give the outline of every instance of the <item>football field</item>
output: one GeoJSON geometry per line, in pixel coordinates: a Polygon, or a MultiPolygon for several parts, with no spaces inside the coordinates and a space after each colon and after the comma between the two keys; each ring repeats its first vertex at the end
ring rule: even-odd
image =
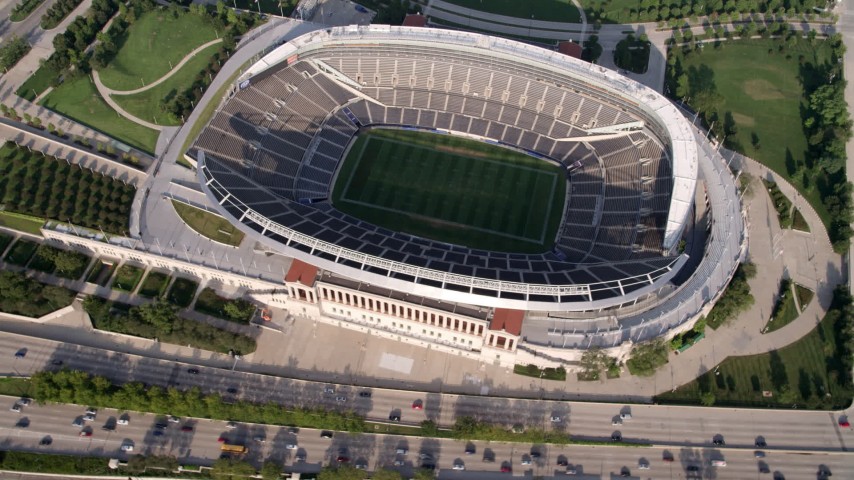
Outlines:
{"type": "Polygon", "coordinates": [[[355,217],[386,228],[440,241],[481,249],[525,253],[544,252],[552,247],[562,212],[566,191],[566,180],[562,169],[554,164],[505,148],[459,137],[425,132],[375,129],[359,135],[345,159],[334,185],[332,197],[336,208],[355,217]]]}

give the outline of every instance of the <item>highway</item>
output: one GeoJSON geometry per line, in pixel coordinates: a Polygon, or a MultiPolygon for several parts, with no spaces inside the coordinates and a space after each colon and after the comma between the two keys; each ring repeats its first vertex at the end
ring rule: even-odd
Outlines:
{"type": "Polygon", "coordinates": [[[69,405],[25,405],[19,413],[9,411],[17,397],[0,396],[0,404],[8,406],[0,415],[0,436],[5,449],[82,454],[124,459],[136,453],[174,455],[184,464],[211,464],[220,454],[219,436],[227,438],[230,443],[248,446],[247,459],[259,464],[265,459],[272,458],[285,464],[288,471],[312,472],[344,455],[353,464],[363,464],[370,470],[383,466],[409,473],[424,462],[435,464],[442,478],[497,478],[502,465],[510,467],[513,475],[538,475],[550,477],[567,471],[557,463],[565,461],[579,472],[578,478],[592,479],[617,477],[625,469],[632,478],[711,478],[730,479],[773,478],[773,472],[778,472],[778,478],[814,478],[819,469],[829,470],[840,478],[852,478],[852,455],[845,453],[810,453],[766,450],[767,454],[763,459],[754,459],[754,449],[683,447],[679,448],[595,446],[553,446],[495,442],[467,442],[391,435],[354,435],[337,433],[330,439],[321,438],[319,430],[301,429],[292,434],[287,428],[241,423],[231,430],[225,422],[199,419],[181,419],[180,423],[167,422],[164,416],[100,409],[93,421],[84,422],[84,429],[92,432],[92,437],[80,437],[81,428],[71,423],[85,414],[85,407],[69,405]],[[102,430],[103,425],[127,417],[129,425],[117,425],[114,432],[102,430]],[[539,458],[531,458],[531,465],[522,465],[523,456],[530,456],[532,451],[539,452],[539,458]],[[711,460],[726,460],[726,467],[711,467],[711,460]],[[133,452],[121,452],[122,444],[133,445],[133,452]],[[452,466],[460,462],[467,471],[453,471],[452,466]],[[760,474],[760,465],[766,466],[771,474],[760,474]],[[650,470],[639,470],[640,463],[649,463],[650,470]],[[50,445],[39,445],[46,436],[51,440],[50,445]],[[28,425],[25,429],[15,426],[23,420],[28,425]],[[688,466],[697,466],[698,472],[688,472],[688,466]],[[296,462],[297,455],[304,455],[305,462],[296,462]],[[165,423],[167,427],[159,430],[156,423],[165,423]],[[295,450],[286,449],[287,444],[297,445],[295,450]],[[399,448],[407,450],[406,454],[397,454],[399,448]],[[467,455],[466,450],[473,447],[474,453],[467,455]],[[672,458],[673,462],[664,462],[664,457],[672,458]],[[182,431],[181,427],[190,427],[191,431],[182,431]]]}
{"type": "Polygon", "coordinates": [[[766,442],[769,449],[784,449],[833,452],[848,451],[854,440],[854,430],[838,426],[839,414],[832,412],[793,410],[789,411],[642,405],[625,406],[612,404],[547,401],[426,393],[386,389],[364,389],[356,386],[325,384],[174,362],[4,333],[0,340],[0,375],[28,375],[44,369],[73,368],[104,376],[117,383],[139,381],[147,384],[185,388],[197,385],[204,392],[215,392],[256,402],[273,401],[288,406],[322,406],[328,409],[352,410],[372,420],[388,421],[390,414],[400,415],[403,424],[417,425],[427,418],[449,427],[458,416],[470,416],[510,427],[516,424],[534,427],[564,430],[581,439],[608,440],[614,432],[619,432],[625,441],[697,448],[710,447],[715,436],[721,436],[729,447],[751,449],[758,438],[766,442]],[[615,426],[611,422],[622,413],[631,413],[632,419],[615,426]],[[26,347],[26,357],[16,359],[15,352],[26,347]],[[412,409],[414,401],[421,401],[423,410],[412,409]],[[199,374],[187,372],[192,367],[198,368],[199,374]],[[370,397],[360,396],[360,392],[370,392],[370,397]],[[61,366],[53,365],[53,361],[63,361],[61,366]],[[236,389],[236,394],[229,394],[227,389],[236,389]],[[551,422],[553,416],[560,417],[560,421],[551,422]]]}

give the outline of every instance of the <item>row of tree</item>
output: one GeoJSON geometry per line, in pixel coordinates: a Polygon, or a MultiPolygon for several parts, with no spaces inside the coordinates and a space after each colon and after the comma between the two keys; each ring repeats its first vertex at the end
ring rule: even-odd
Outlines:
{"type": "Polygon", "coordinates": [[[9,271],[0,271],[0,311],[8,313],[23,315],[36,318],[69,305],[74,297],[74,292],[64,288],[43,284],[26,276],[21,273],[9,271]]]}
{"type": "Polygon", "coordinates": [[[40,23],[41,27],[46,30],[52,29],[61,23],[64,18],[82,3],[82,0],[57,0],[48,10],[43,16],[40,23]]]}
{"type": "MultiPolygon", "coordinates": [[[[86,50],[89,45],[95,40],[96,36],[118,10],[120,3],[116,0],[92,0],[92,4],[85,16],[79,16],[75,18],[64,32],[55,36],[53,40],[54,53],[44,61],[43,67],[50,72],[53,86],[59,85],[61,76],[81,74],[87,72],[88,64],[86,50]]],[[[138,0],[130,0],[131,4],[138,0]]]]}
{"type": "Polygon", "coordinates": [[[746,14],[761,13],[793,16],[800,13],[810,14],[815,12],[817,8],[827,8],[833,0],[642,0],[630,7],[626,4],[622,9],[611,8],[612,0],[606,0],[597,7],[585,8],[586,16],[593,21],[628,22],[663,21],[693,17],[712,16],[727,14],[746,14]]]}
{"type": "Polygon", "coordinates": [[[8,210],[44,218],[50,218],[112,233],[122,234],[127,231],[130,210],[136,188],[112,178],[27,149],[8,141],[0,153],[0,200],[8,210]]]}
{"type": "Polygon", "coordinates": [[[164,301],[159,300],[151,304],[132,307],[128,309],[114,307],[112,303],[97,297],[89,296],[84,301],[84,308],[91,318],[95,328],[120,333],[152,339],[156,338],[160,341],[180,345],[191,345],[196,348],[223,353],[249,354],[256,350],[256,341],[248,336],[233,333],[201,322],[180,317],[176,307],[164,301]]]}
{"type": "Polygon", "coordinates": [[[10,36],[0,48],[0,69],[4,72],[13,67],[30,51],[31,47],[27,41],[17,36],[10,36]]]}

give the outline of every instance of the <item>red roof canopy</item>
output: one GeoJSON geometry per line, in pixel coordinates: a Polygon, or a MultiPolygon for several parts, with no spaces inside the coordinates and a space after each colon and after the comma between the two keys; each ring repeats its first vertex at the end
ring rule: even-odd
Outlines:
{"type": "Polygon", "coordinates": [[[420,14],[407,14],[403,22],[402,26],[413,27],[425,27],[427,23],[427,17],[420,14]]]}
{"type": "Polygon", "coordinates": [[[517,336],[521,334],[521,327],[525,315],[525,311],[519,310],[496,308],[493,317],[489,326],[489,330],[503,330],[509,333],[517,336]]]}
{"type": "Polygon", "coordinates": [[[565,41],[558,44],[558,51],[563,54],[576,58],[581,59],[582,51],[583,49],[581,45],[577,43],[569,41],[565,41]]]}
{"type": "Polygon", "coordinates": [[[285,278],[286,283],[298,282],[307,286],[313,286],[317,275],[318,268],[314,266],[294,258],[285,278]]]}

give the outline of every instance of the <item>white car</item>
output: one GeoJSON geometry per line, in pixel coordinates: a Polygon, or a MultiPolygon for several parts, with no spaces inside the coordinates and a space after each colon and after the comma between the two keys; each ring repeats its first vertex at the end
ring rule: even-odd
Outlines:
{"type": "Polygon", "coordinates": [[[638,468],[641,470],[649,470],[650,468],[650,464],[647,462],[639,462],[639,464],[638,468]]]}
{"type": "Polygon", "coordinates": [[[129,425],[129,419],[127,418],[119,418],[117,421],[117,425],[129,425]]]}
{"type": "Polygon", "coordinates": [[[335,392],[334,388],[332,387],[325,387],[324,389],[324,393],[329,394],[331,394],[335,392]]]}
{"type": "Polygon", "coordinates": [[[93,416],[97,414],[97,409],[90,407],[84,412],[89,415],[93,415],[93,416]]]}
{"type": "Polygon", "coordinates": [[[83,418],[84,421],[94,421],[96,417],[92,414],[86,414],[83,418]]]}
{"type": "Polygon", "coordinates": [[[134,445],[129,443],[125,443],[120,446],[121,450],[125,452],[132,452],[134,449],[134,445]]]}
{"type": "Polygon", "coordinates": [[[551,416],[550,421],[553,423],[560,423],[562,420],[563,419],[559,416],[551,416]]]}
{"type": "Polygon", "coordinates": [[[612,426],[618,426],[623,424],[623,423],[622,419],[618,419],[620,418],[612,420],[612,426]]]}
{"type": "Polygon", "coordinates": [[[231,421],[226,424],[226,428],[229,429],[233,429],[237,428],[237,423],[231,421]]]}
{"type": "Polygon", "coordinates": [[[24,406],[28,406],[32,403],[32,399],[25,397],[23,397],[19,399],[17,403],[24,406]]]}
{"type": "Polygon", "coordinates": [[[15,403],[10,409],[10,411],[17,413],[20,413],[22,409],[21,405],[17,403],[15,403]]]}
{"type": "Polygon", "coordinates": [[[461,462],[455,462],[453,465],[453,470],[458,470],[460,471],[465,470],[465,465],[461,462]]]}
{"type": "Polygon", "coordinates": [[[294,450],[298,449],[298,446],[295,444],[286,444],[285,448],[289,450],[294,450]]]}
{"type": "Polygon", "coordinates": [[[180,423],[180,418],[176,416],[169,416],[168,419],[169,422],[174,423],[180,423]]]}
{"type": "Polygon", "coordinates": [[[620,419],[623,420],[631,420],[632,418],[632,417],[631,413],[627,413],[621,413],[620,415],[620,419]]]}
{"type": "Polygon", "coordinates": [[[532,461],[530,457],[523,457],[521,461],[521,465],[525,465],[525,466],[533,464],[532,463],[532,461]]]}
{"type": "Polygon", "coordinates": [[[336,396],[336,401],[340,403],[343,403],[347,401],[347,397],[345,396],[338,396],[337,398],[336,396]]]}

